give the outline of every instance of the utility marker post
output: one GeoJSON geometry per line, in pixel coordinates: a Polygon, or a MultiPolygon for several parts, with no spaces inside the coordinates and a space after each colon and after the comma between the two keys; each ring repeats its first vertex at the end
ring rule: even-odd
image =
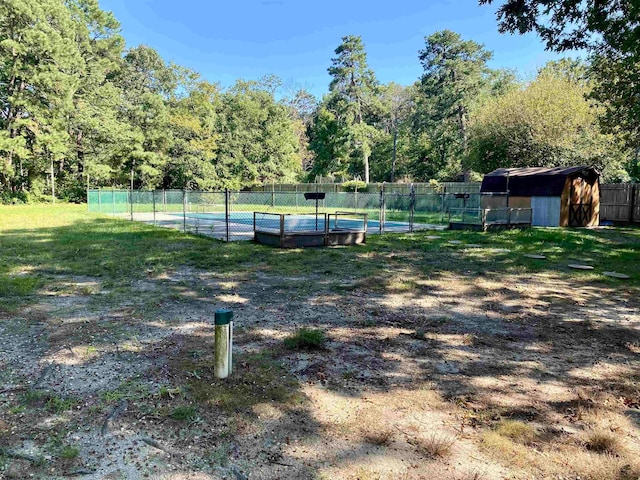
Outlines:
{"type": "Polygon", "coordinates": [[[228,309],[220,309],[215,312],[215,345],[214,377],[221,379],[227,378],[232,372],[232,357],[233,335],[233,311],[228,309]]]}

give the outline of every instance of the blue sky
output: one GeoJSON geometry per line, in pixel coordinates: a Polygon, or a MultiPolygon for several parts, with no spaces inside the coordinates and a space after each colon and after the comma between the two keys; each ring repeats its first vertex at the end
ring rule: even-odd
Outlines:
{"type": "Polygon", "coordinates": [[[315,1],[293,0],[179,0],[100,0],[101,8],[113,12],[122,25],[122,33],[129,47],[144,43],[156,49],[165,59],[195,70],[208,80],[229,87],[237,78],[256,79],[268,74],[278,75],[290,87],[304,87],[319,97],[326,92],[330,79],[326,71],[342,36],[351,34],[363,36],[370,66],[382,82],[412,83],[422,74],[417,52],[424,46],[424,37],[438,30],[449,29],[460,33],[464,39],[476,40],[495,53],[490,66],[516,69],[525,78],[531,77],[539,66],[558,56],[547,51],[535,35],[499,35],[495,15],[496,6],[477,6],[477,0],[394,0],[390,1],[330,0],[315,1]]]}

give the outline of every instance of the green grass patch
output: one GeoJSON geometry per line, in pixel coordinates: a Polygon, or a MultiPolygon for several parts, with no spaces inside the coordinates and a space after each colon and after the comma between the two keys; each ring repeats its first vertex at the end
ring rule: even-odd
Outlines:
{"type": "Polygon", "coordinates": [[[26,296],[32,294],[41,284],[41,279],[33,276],[24,276],[12,277],[5,275],[0,275],[0,297],[17,296],[26,296]]]}
{"type": "Polygon", "coordinates": [[[284,339],[284,345],[288,348],[298,350],[315,350],[323,348],[327,340],[325,333],[319,329],[301,328],[294,334],[284,339]]]}
{"type": "Polygon", "coordinates": [[[192,406],[180,406],[175,408],[174,408],[170,415],[171,418],[175,420],[182,421],[191,420],[195,418],[197,414],[196,408],[192,406]]]}
{"type": "Polygon", "coordinates": [[[116,388],[116,389],[102,392],[100,396],[102,401],[109,404],[117,403],[123,400],[141,400],[151,397],[151,392],[149,387],[147,384],[136,379],[131,379],[124,382],[116,388]]]}
{"type": "Polygon", "coordinates": [[[42,408],[49,412],[58,414],[70,410],[78,404],[79,400],[73,397],[59,397],[49,393],[36,390],[27,390],[21,397],[20,404],[25,407],[36,408],[42,408]]]}
{"type": "Polygon", "coordinates": [[[223,380],[213,378],[213,362],[185,361],[181,366],[181,370],[198,373],[187,378],[186,391],[191,398],[200,405],[207,405],[219,408],[230,413],[249,412],[252,406],[264,402],[289,403],[296,403],[300,400],[299,385],[295,378],[278,362],[274,352],[264,350],[258,353],[243,355],[241,360],[234,366],[234,370],[231,376],[223,380]]]}
{"type": "Polygon", "coordinates": [[[54,413],[61,413],[70,410],[80,402],[76,398],[64,398],[53,396],[49,397],[45,405],[45,407],[49,412],[54,413]]]}
{"type": "Polygon", "coordinates": [[[75,447],[69,445],[65,445],[60,451],[59,456],[63,459],[67,460],[71,460],[79,456],[79,449],[75,447]]]}

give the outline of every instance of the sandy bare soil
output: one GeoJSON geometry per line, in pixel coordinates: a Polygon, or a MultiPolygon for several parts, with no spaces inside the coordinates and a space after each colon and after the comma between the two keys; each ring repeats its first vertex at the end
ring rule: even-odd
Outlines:
{"type": "Polygon", "coordinates": [[[284,277],[260,265],[253,270],[222,274],[186,268],[149,273],[146,279],[125,285],[130,294],[117,296],[97,278],[63,276],[33,304],[0,321],[0,443],[4,466],[0,478],[163,479],[504,479],[640,479],[640,300],[621,289],[582,282],[548,272],[522,275],[434,274],[415,268],[364,281],[319,274],[284,277]],[[236,330],[235,371],[227,381],[213,379],[213,313],[220,306],[234,309],[236,330]],[[282,341],[302,326],[323,329],[329,340],[321,350],[286,349],[282,341]]]}

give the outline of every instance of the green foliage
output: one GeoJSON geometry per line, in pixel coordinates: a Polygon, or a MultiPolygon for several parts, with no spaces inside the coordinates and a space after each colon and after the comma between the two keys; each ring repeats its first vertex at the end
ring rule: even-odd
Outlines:
{"type": "Polygon", "coordinates": [[[0,275],[0,297],[24,296],[29,295],[35,291],[42,283],[38,277],[30,275],[18,276],[12,277],[4,275],[0,275]]]}
{"type": "MultiPolygon", "coordinates": [[[[601,120],[607,133],[623,133],[627,146],[636,150],[633,174],[637,175],[637,152],[640,147],[640,109],[638,99],[640,92],[638,77],[640,70],[640,30],[637,25],[640,14],[640,2],[627,0],[618,0],[606,2],[585,2],[570,0],[551,2],[544,0],[506,0],[497,10],[500,32],[522,33],[536,32],[546,44],[548,49],[562,52],[581,48],[591,54],[590,76],[595,83],[591,96],[602,104],[601,120]]],[[[494,0],[480,0],[480,4],[491,4],[494,0]]]]}
{"type": "Polygon", "coordinates": [[[430,136],[440,155],[441,168],[460,169],[463,156],[467,153],[469,115],[474,101],[488,83],[489,70],[486,63],[492,58],[492,53],[476,42],[463,40],[457,33],[445,30],[433,34],[425,39],[425,48],[418,54],[424,70],[421,82],[422,97],[419,104],[423,121],[433,132],[430,136]]]}
{"type": "MultiPolygon", "coordinates": [[[[568,82],[573,86],[564,103],[579,107],[565,132],[549,126],[569,117],[558,114],[559,102],[537,105],[536,113],[549,128],[544,132],[527,133],[506,145],[508,138],[493,144],[486,128],[489,116],[521,96],[532,95],[533,87],[519,88],[514,72],[486,68],[491,55],[483,46],[446,29],[428,36],[418,58],[425,72],[414,85],[380,84],[369,65],[361,36],[345,35],[331,60],[329,93],[319,102],[303,88],[285,89],[281,80],[271,75],[256,81],[239,80],[227,90],[203,80],[196,72],[165,61],[156,50],[144,44],[127,50],[114,14],[101,9],[98,0],[4,0],[0,4],[0,203],[45,202],[56,198],[83,203],[87,187],[179,188],[212,190],[226,187],[236,189],[272,182],[294,182],[300,178],[331,175],[380,181],[415,180],[470,178],[469,167],[483,168],[501,158],[518,158],[518,162],[563,163],[577,159],[603,167],[606,180],[622,181],[640,177],[640,112],[638,90],[640,40],[634,23],[640,8],[630,2],[555,2],[506,0],[499,12],[503,31],[536,31],[555,50],[586,46],[590,54],[589,63],[564,60],[547,65],[545,75],[568,82]],[[597,105],[587,112],[576,96],[579,89],[597,105]]],[[[514,134],[533,118],[530,114],[516,129],[513,117],[504,120],[514,134]]]]}
{"type": "Polygon", "coordinates": [[[23,394],[21,404],[34,408],[45,408],[48,412],[58,414],[69,410],[78,404],[78,400],[72,397],[62,398],[49,393],[33,390],[28,390],[23,394]]]}
{"type": "Polygon", "coordinates": [[[349,181],[342,183],[342,187],[345,191],[349,192],[360,191],[364,190],[367,188],[367,184],[365,182],[356,180],[351,180],[353,181],[349,181]]]}
{"type": "Polygon", "coordinates": [[[82,60],[74,44],[74,24],[68,9],[61,0],[8,0],[0,3],[0,36],[3,40],[0,44],[0,98],[3,114],[0,119],[0,180],[1,189],[15,193],[28,189],[32,178],[44,173],[55,162],[59,162],[65,157],[68,147],[64,120],[72,108],[71,100],[82,70],[82,60]]]}
{"type": "Polygon", "coordinates": [[[290,118],[288,107],[275,100],[273,92],[264,83],[239,81],[228,91],[223,94],[219,127],[221,137],[219,143],[219,153],[215,166],[218,177],[222,179],[225,187],[238,188],[276,181],[282,182],[293,181],[301,169],[301,159],[299,155],[298,144],[299,137],[290,118]]]}
{"type": "Polygon", "coordinates": [[[597,120],[597,107],[591,105],[585,98],[589,91],[589,87],[574,70],[558,68],[556,63],[541,71],[537,78],[524,88],[513,90],[502,96],[489,100],[476,111],[470,131],[470,165],[478,171],[487,172],[499,167],[565,166],[577,164],[595,165],[603,172],[604,180],[615,180],[621,168],[620,160],[626,157],[619,138],[601,133],[597,120]]]}
{"type": "Polygon", "coordinates": [[[71,409],[78,404],[78,400],[74,398],[63,398],[52,396],[48,398],[45,406],[48,411],[52,413],[61,413],[67,411],[71,409]]]}
{"type": "Polygon", "coordinates": [[[0,118],[0,201],[4,203],[44,200],[53,196],[76,202],[84,201],[86,186],[127,186],[132,181],[135,188],[182,188],[215,189],[225,187],[239,188],[267,181],[294,181],[300,173],[302,162],[310,163],[311,157],[305,130],[313,100],[307,93],[297,92],[291,102],[276,99],[275,91],[282,82],[274,76],[259,82],[240,82],[226,92],[198,78],[196,72],[165,62],[154,48],[143,45],[125,51],[119,24],[111,13],[101,10],[97,0],[8,0],[0,3],[0,93],[3,114],[0,118]]]}
{"type": "Polygon", "coordinates": [[[348,157],[347,132],[340,124],[336,115],[325,105],[321,104],[318,109],[314,117],[314,121],[310,127],[310,147],[315,155],[315,159],[309,175],[312,179],[317,175],[346,175],[349,167],[348,162],[348,157]]]}
{"type": "Polygon", "coordinates": [[[318,152],[319,160],[324,167],[322,172],[315,171],[314,174],[340,174],[346,171],[354,175],[362,175],[365,183],[370,183],[370,159],[379,131],[375,126],[379,113],[378,82],[372,70],[368,67],[365,49],[361,37],[350,35],[342,38],[342,43],[336,48],[334,57],[328,71],[332,78],[329,87],[330,93],[324,100],[322,121],[317,124],[319,131],[312,134],[312,138],[320,136],[318,141],[327,145],[318,152]],[[333,168],[327,170],[328,165],[333,168]]]}
{"type": "Polygon", "coordinates": [[[314,350],[323,348],[327,340],[324,332],[319,329],[301,328],[294,334],[284,339],[284,343],[287,348],[298,350],[314,350]]]}
{"type": "MultiPolygon", "coordinates": [[[[601,43],[622,49],[639,49],[638,42],[637,20],[640,13],[640,7],[636,2],[625,0],[616,0],[608,2],[582,2],[574,0],[563,0],[551,2],[547,0],[506,0],[497,10],[500,32],[520,33],[537,32],[550,50],[563,51],[574,49],[597,48],[601,43]]],[[[495,0],[480,0],[479,4],[491,4],[495,0]]]]}
{"type": "Polygon", "coordinates": [[[220,108],[220,93],[217,86],[204,81],[197,81],[190,89],[187,95],[173,100],[169,116],[169,121],[174,138],[173,143],[169,149],[169,154],[172,159],[167,165],[164,172],[164,183],[180,188],[209,190],[221,187],[222,182],[217,173],[214,164],[218,151],[218,143],[220,136],[215,127],[220,108]]]}
{"type": "Polygon", "coordinates": [[[603,103],[604,107],[601,112],[600,118],[604,131],[618,136],[624,140],[626,145],[634,151],[633,157],[624,166],[624,171],[636,180],[640,180],[640,100],[640,88],[637,80],[640,76],[640,55],[634,59],[630,57],[617,57],[613,52],[597,53],[592,58],[592,62],[589,70],[593,81],[593,87],[590,97],[603,103]]]}

